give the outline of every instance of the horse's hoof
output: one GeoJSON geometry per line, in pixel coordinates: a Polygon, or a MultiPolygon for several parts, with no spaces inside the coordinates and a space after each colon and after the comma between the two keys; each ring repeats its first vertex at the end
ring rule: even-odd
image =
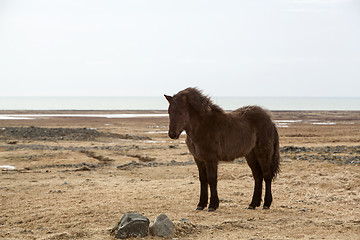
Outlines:
{"type": "Polygon", "coordinates": [[[248,206],[247,209],[250,210],[255,210],[255,207],[253,206],[248,206]]]}
{"type": "Polygon", "coordinates": [[[213,212],[217,209],[214,208],[208,208],[208,212],[213,212]]]}
{"type": "Polygon", "coordinates": [[[263,210],[269,210],[271,208],[268,206],[263,206],[263,210]]]}
{"type": "Polygon", "coordinates": [[[205,208],[200,206],[199,206],[195,209],[198,210],[203,210],[205,208]]]}

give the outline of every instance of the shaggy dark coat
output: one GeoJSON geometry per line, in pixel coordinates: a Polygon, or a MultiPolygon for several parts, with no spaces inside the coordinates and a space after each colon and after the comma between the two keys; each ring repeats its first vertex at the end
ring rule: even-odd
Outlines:
{"type": "Polygon", "coordinates": [[[172,96],[164,95],[170,104],[168,111],[170,120],[169,133],[169,137],[176,140],[184,129],[187,135],[186,139],[186,143],[198,167],[200,184],[201,185],[200,200],[197,206],[197,210],[203,210],[208,205],[208,184],[210,187],[210,203],[207,211],[215,211],[219,206],[219,200],[217,192],[217,175],[218,161],[231,161],[239,157],[245,157],[251,169],[255,183],[254,191],[252,200],[248,208],[253,209],[260,206],[263,180],[265,183],[265,196],[263,208],[268,209],[272,203],[271,184],[272,181],[279,171],[279,136],[275,125],[266,111],[257,106],[247,106],[227,113],[205,96],[197,88],[188,88],[172,96]]]}

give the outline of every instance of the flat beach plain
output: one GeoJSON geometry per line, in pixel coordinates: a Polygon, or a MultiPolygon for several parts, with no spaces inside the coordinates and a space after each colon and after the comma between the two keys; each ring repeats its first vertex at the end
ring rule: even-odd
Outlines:
{"type": "MultiPolygon", "coordinates": [[[[0,191],[1,195],[0,216],[0,239],[113,239],[109,232],[125,212],[140,212],[153,221],[158,214],[166,213],[176,226],[175,237],[181,239],[358,239],[360,235],[360,112],[350,111],[279,111],[271,113],[280,133],[281,155],[281,172],[273,184],[273,204],[270,210],[246,210],[252,196],[253,182],[250,169],[242,157],[231,163],[220,163],[218,188],[220,203],[219,209],[212,213],[195,210],[199,194],[198,171],[185,144],[185,134],[175,141],[167,138],[168,117],[123,118],[85,117],[52,117],[47,116],[16,120],[0,120],[0,166],[14,166],[16,169],[0,170],[0,191]]],[[[34,112],[4,111],[0,114],[108,114],[131,113],[167,113],[163,111],[100,111],[48,111],[34,112]]],[[[144,239],[158,239],[149,236],[144,239]]]]}

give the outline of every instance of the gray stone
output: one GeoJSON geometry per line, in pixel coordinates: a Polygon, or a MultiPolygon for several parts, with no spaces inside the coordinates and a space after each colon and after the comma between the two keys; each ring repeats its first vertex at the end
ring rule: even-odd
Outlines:
{"type": "Polygon", "coordinates": [[[182,222],[191,223],[191,221],[185,218],[182,218],[180,221],[182,222]]]}
{"type": "Polygon", "coordinates": [[[156,217],[154,222],[150,224],[150,229],[149,227],[150,233],[150,234],[154,236],[165,237],[169,237],[173,236],[175,229],[173,222],[164,214],[161,214],[156,217]]]}
{"type": "Polygon", "coordinates": [[[115,238],[119,238],[124,239],[130,237],[143,237],[147,236],[150,222],[148,218],[138,213],[125,213],[120,220],[115,226],[110,233],[114,234],[115,238]]]}

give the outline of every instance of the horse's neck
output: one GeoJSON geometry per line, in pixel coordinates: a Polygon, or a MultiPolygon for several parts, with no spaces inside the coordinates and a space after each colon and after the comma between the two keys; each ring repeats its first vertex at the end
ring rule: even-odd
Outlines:
{"type": "Polygon", "coordinates": [[[200,131],[199,131],[202,126],[207,125],[210,120],[211,122],[211,113],[202,115],[198,113],[194,114],[190,114],[190,121],[185,129],[186,134],[192,138],[196,138],[200,131]]]}

